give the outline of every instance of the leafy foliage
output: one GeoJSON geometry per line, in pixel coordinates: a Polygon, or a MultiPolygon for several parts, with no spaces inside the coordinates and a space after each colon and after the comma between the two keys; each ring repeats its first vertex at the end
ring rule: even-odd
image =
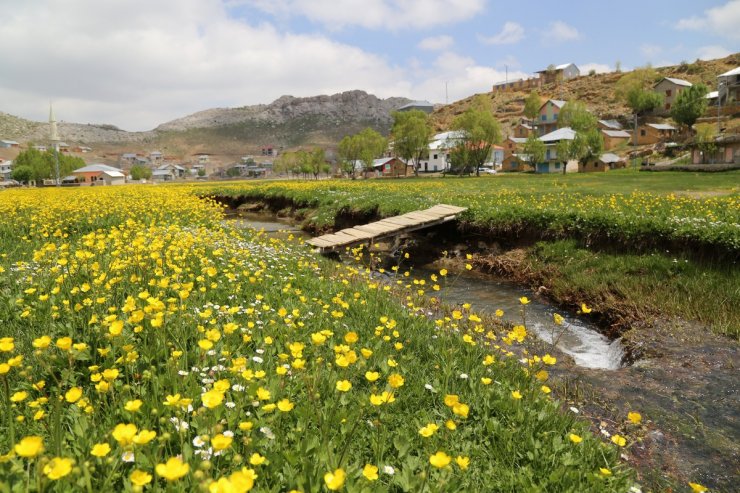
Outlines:
{"type": "Polygon", "coordinates": [[[461,174],[468,174],[474,170],[479,175],[479,168],[490,158],[493,145],[501,142],[502,136],[500,126],[487,105],[484,97],[478,96],[464,113],[454,119],[451,128],[461,133],[456,138],[454,147],[451,154],[453,168],[461,174]]]}
{"type": "Polygon", "coordinates": [[[149,167],[136,164],[138,165],[131,166],[130,173],[132,180],[150,179],[152,175],[152,171],[149,167]]]}
{"type": "Polygon", "coordinates": [[[623,100],[627,106],[631,108],[633,112],[638,115],[643,115],[653,111],[661,106],[663,101],[663,95],[652,91],[653,84],[658,80],[659,76],[655,70],[649,67],[636,69],[622,76],[617,83],[615,90],[617,97],[623,100]]]}
{"type": "Polygon", "coordinates": [[[432,135],[432,129],[430,125],[428,114],[420,110],[411,110],[413,111],[395,112],[392,114],[393,120],[393,125],[391,130],[391,134],[393,142],[393,151],[395,155],[408,163],[413,164],[414,173],[418,174],[421,160],[428,155],[428,148],[432,135]]]}
{"type": "MultiPolygon", "coordinates": [[[[22,169],[17,172],[14,178],[20,181],[35,181],[39,184],[42,180],[56,177],[56,165],[53,151],[48,151],[42,152],[32,148],[21,152],[14,161],[14,167],[22,169]],[[22,180],[19,178],[27,178],[22,180]]],[[[81,158],[70,156],[64,153],[58,153],[60,179],[69,174],[74,170],[85,166],[85,162],[81,158]]]]}
{"type": "Polygon", "coordinates": [[[681,125],[686,125],[690,130],[696,122],[705,112],[709,103],[705,97],[708,93],[708,88],[702,84],[696,84],[686,88],[678,94],[671,108],[671,116],[675,122],[681,125]]]}

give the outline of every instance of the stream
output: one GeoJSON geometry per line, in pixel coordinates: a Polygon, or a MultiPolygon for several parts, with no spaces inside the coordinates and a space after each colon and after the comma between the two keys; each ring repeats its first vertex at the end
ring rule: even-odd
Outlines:
{"type": "MultiPolygon", "coordinates": [[[[558,349],[572,357],[576,365],[568,368],[561,379],[589,394],[576,398],[582,414],[591,416],[594,423],[621,423],[629,410],[639,410],[644,416],[643,424],[622,455],[639,470],[638,479],[650,485],[646,491],[684,491],[688,481],[697,481],[711,487],[711,491],[737,491],[737,479],[740,475],[740,423],[737,418],[740,407],[737,364],[740,359],[740,345],[687,321],[655,321],[648,332],[643,331],[644,343],[651,354],[630,366],[622,366],[622,344],[620,340],[610,341],[582,316],[557,311],[565,320],[566,330],[560,336],[561,326],[555,334],[558,349]]],[[[522,322],[520,297],[527,296],[531,301],[526,307],[526,327],[547,343],[552,343],[555,308],[539,301],[533,293],[511,282],[472,272],[465,272],[459,276],[449,274],[440,291],[432,293],[449,305],[471,304],[476,312],[494,313],[498,308],[504,311],[503,319],[517,325],[522,322]]],[[[290,237],[306,239],[310,236],[285,220],[263,213],[242,213],[225,221],[238,227],[260,229],[266,234],[286,239],[290,237]]],[[[412,278],[429,280],[430,275],[438,272],[440,267],[433,265],[413,267],[412,278]]],[[[617,426],[612,432],[622,432],[617,426]]]]}
{"type": "MultiPolygon", "coordinates": [[[[467,273],[458,276],[450,275],[442,290],[433,294],[441,300],[450,305],[469,303],[475,311],[492,315],[499,309],[504,311],[503,320],[516,324],[522,324],[522,306],[519,302],[519,298],[525,296],[531,300],[526,307],[526,328],[550,345],[555,341],[558,349],[572,357],[575,363],[581,367],[613,370],[621,367],[624,354],[620,339],[611,341],[599,332],[597,328],[585,320],[562,311],[558,312],[554,307],[538,301],[534,297],[532,292],[522,289],[513,283],[495,278],[467,273]],[[560,326],[555,326],[553,316],[557,311],[566,321],[560,326]]],[[[254,229],[272,235],[285,238],[289,235],[307,237],[309,236],[288,222],[282,222],[273,216],[259,213],[240,213],[228,221],[238,227],[254,229]]],[[[412,268],[412,278],[427,279],[437,271],[430,266],[412,268]]]]}

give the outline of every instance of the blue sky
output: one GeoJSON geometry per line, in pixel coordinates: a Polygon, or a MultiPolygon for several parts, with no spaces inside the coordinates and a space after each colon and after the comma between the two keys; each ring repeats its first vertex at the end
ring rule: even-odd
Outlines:
{"type": "Polygon", "coordinates": [[[574,62],[583,70],[610,71],[619,60],[624,70],[649,63],[660,65],[720,57],[740,50],[740,0],[545,1],[453,0],[152,0],[38,0],[31,2],[0,0],[4,18],[0,26],[0,59],[3,67],[0,79],[0,111],[43,121],[53,100],[58,118],[82,123],[110,123],[128,130],[146,130],[171,119],[209,108],[268,103],[282,95],[309,96],[361,88],[380,97],[401,96],[444,104],[446,84],[450,102],[490,89],[491,84],[506,78],[524,77],[551,64],[574,62]]]}

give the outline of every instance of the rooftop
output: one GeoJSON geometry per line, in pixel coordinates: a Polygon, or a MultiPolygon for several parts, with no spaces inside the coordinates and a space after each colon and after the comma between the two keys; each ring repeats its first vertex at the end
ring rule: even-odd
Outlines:
{"type": "Polygon", "coordinates": [[[120,172],[120,169],[108,165],[102,164],[92,164],[75,170],[71,173],[84,173],[105,172],[120,172]]]}
{"type": "Polygon", "coordinates": [[[563,140],[574,140],[576,132],[569,127],[563,127],[542,136],[540,140],[546,143],[551,142],[557,142],[563,140]]]}
{"type": "Polygon", "coordinates": [[[691,87],[692,83],[682,79],[667,77],[665,77],[659,81],[656,85],[660,84],[663,80],[667,80],[672,83],[678,85],[687,87],[691,87]]]}

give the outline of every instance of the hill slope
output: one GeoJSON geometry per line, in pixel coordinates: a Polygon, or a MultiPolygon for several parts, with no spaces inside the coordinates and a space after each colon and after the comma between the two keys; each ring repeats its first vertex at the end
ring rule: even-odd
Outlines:
{"type": "MultiPolygon", "coordinates": [[[[617,118],[629,115],[630,111],[615,95],[615,84],[625,73],[612,72],[603,74],[589,75],[565,81],[561,84],[550,84],[538,90],[542,99],[551,98],[566,100],[577,99],[585,103],[587,107],[601,118],[617,118]]],[[[740,65],[740,54],[736,53],[725,58],[707,61],[698,60],[694,63],[663,67],[655,69],[661,76],[679,78],[694,83],[704,83],[712,90],[716,90],[717,76],[740,65]]],[[[525,98],[529,95],[529,91],[511,91],[513,92],[496,93],[490,92],[485,95],[490,98],[493,111],[505,128],[516,123],[522,115],[525,98]]],[[[448,128],[455,116],[465,111],[469,106],[475,95],[440,108],[432,116],[436,130],[440,130],[448,128]]]]}

